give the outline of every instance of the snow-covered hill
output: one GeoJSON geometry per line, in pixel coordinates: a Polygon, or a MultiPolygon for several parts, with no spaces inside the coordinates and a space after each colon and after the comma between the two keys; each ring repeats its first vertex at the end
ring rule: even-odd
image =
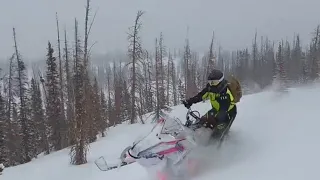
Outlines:
{"type": "MultiPolygon", "coordinates": [[[[238,114],[231,131],[231,137],[218,151],[213,145],[207,154],[207,160],[210,160],[208,165],[195,180],[297,180],[307,179],[312,180],[320,179],[319,169],[320,155],[320,134],[319,130],[320,122],[318,117],[320,94],[320,86],[312,86],[305,88],[291,89],[288,94],[281,95],[273,92],[265,92],[257,94],[245,96],[238,106],[238,114]]],[[[94,164],[94,160],[101,156],[112,159],[119,156],[121,150],[132,143],[137,137],[148,132],[152,126],[151,124],[142,125],[138,124],[130,125],[123,124],[109,130],[107,137],[100,139],[91,145],[87,164],[79,166],[75,166],[69,165],[68,149],[62,150],[47,156],[41,157],[27,164],[5,169],[4,173],[0,177],[1,180],[88,180],[120,179],[141,180],[147,179],[146,173],[143,168],[136,164],[129,165],[121,168],[106,172],[99,171],[94,164]]],[[[174,108],[170,115],[183,119],[187,110],[181,105],[174,108]]],[[[210,107],[209,103],[200,103],[193,106],[193,109],[199,110],[203,115],[210,107]]]]}

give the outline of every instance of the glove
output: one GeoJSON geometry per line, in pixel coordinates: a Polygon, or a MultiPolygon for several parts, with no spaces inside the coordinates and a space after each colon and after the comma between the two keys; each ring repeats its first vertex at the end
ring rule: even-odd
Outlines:
{"type": "Polygon", "coordinates": [[[182,102],[187,109],[189,109],[192,105],[193,103],[188,102],[190,101],[184,100],[182,102]]]}

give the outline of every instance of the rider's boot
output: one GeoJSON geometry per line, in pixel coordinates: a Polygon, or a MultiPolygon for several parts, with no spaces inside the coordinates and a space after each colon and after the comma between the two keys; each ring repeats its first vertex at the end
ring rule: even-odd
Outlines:
{"type": "Polygon", "coordinates": [[[222,137],[228,129],[229,127],[230,121],[231,123],[228,112],[226,112],[220,111],[222,112],[218,112],[216,116],[217,121],[215,125],[214,130],[213,137],[222,137]]]}
{"type": "Polygon", "coordinates": [[[222,123],[218,123],[213,130],[213,135],[211,136],[215,138],[219,138],[224,135],[227,130],[228,124],[223,122],[222,123]]]}
{"type": "Polygon", "coordinates": [[[234,116],[232,119],[227,121],[228,122],[218,122],[215,128],[214,129],[213,137],[221,138],[223,136],[228,133],[234,120],[234,116]]]}

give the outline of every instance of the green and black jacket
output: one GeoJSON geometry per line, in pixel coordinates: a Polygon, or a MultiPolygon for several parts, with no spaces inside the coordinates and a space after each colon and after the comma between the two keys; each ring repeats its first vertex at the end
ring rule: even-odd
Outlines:
{"type": "Polygon", "coordinates": [[[210,100],[212,108],[216,110],[217,112],[222,111],[230,111],[235,105],[233,96],[227,85],[228,81],[224,80],[217,86],[212,86],[208,83],[206,87],[200,92],[196,95],[188,100],[188,102],[193,104],[205,100],[210,100]]]}

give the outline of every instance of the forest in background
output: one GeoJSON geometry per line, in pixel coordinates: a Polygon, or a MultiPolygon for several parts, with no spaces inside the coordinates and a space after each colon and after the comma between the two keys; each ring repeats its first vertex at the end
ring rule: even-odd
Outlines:
{"type": "Polygon", "coordinates": [[[286,40],[271,41],[266,37],[259,37],[257,33],[253,35],[252,46],[230,52],[219,47],[215,47],[213,31],[212,37],[208,37],[208,51],[204,53],[193,51],[187,36],[185,40],[185,46],[174,49],[167,49],[165,43],[165,35],[161,33],[155,39],[153,50],[149,47],[143,47],[140,31],[142,27],[144,12],[138,11],[128,32],[128,53],[116,59],[111,63],[96,64],[92,63],[90,50],[95,47],[90,42],[90,31],[94,26],[94,20],[96,13],[90,20],[90,0],[87,0],[85,12],[85,24],[83,33],[79,30],[77,18],[74,22],[74,28],[75,34],[71,38],[67,36],[67,29],[60,30],[57,13],[57,31],[57,47],[53,47],[51,42],[43,46],[47,48],[47,56],[43,62],[44,67],[33,68],[27,67],[19,50],[19,38],[14,27],[12,33],[14,45],[12,56],[8,61],[7,71],[1,73],[0,110],[0,162],[7,166],[13,166],[29,162],[41,153],[48,154],[70,146],[70,163],[77,165],[87,163],[86,155],[89,149],[88,145],[96,140],[107,135],[107,128],[124,122],[133,123],[144,123],[143,114],[150,113],[156,119],[171,108],[168,107],[180,104],[181,100],[191,97],[201,90],[207,83],[207,75],[212,68],[218,68],[224,71],[226,75],[233,75],[239,79],[245,94],[258,92],[274,85],[278,91],[285,92],[287,88],[311,83],[318,79],[320,74],[320,25],[316,26],[312,31],[312,36],[307,47],[302,47],[299,35],[295,33],[293,43],[286,40]],[[28,70],[32,69],[31,74],[28,70]]]}

